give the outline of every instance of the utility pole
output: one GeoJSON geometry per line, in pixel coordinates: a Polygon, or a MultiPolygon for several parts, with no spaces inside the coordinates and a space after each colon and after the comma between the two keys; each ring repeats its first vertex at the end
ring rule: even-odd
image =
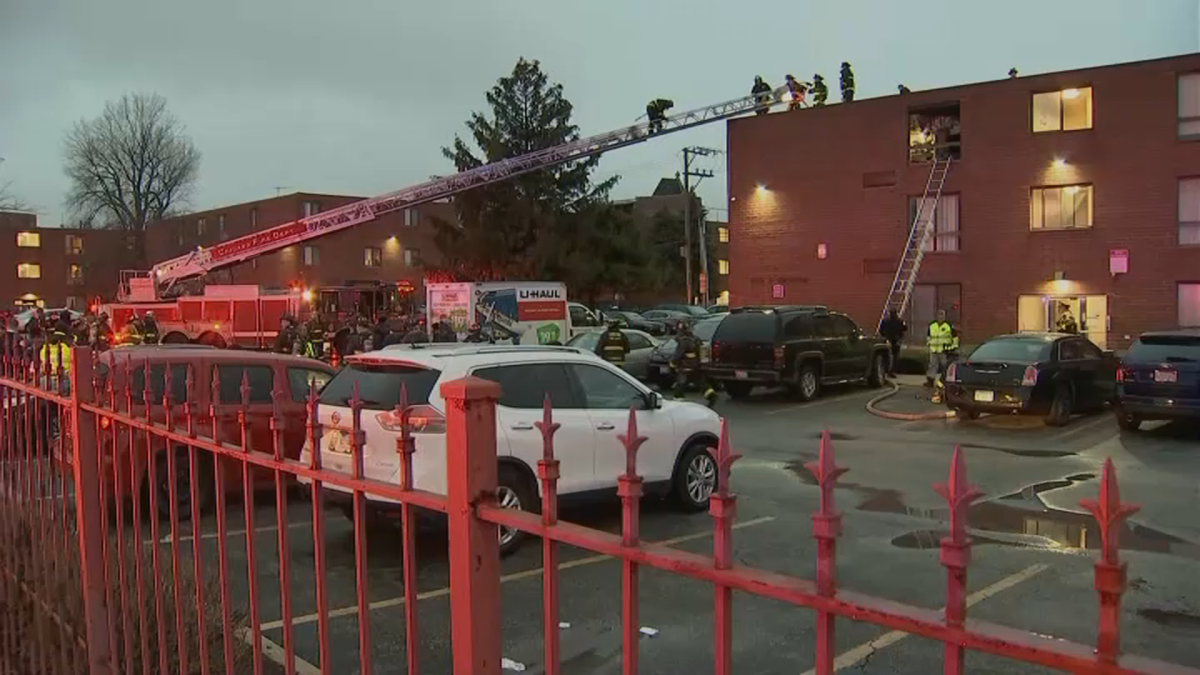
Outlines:
{"type": "MultiPolygon", "coordinates": [[[[684,211],[685,249],[684,247],[687,297],[687,304],[693,303],[692,282],[692,258],[691,254],[692,218],[691,212],[694,199],[694,187],[691,183],[691,178],[697,178],[696,187],[702,179],[714,175],[712,171],[706,169],[692,170],[692,162],[697,157],[707,157],[720,153],[715,149],[695,146],[683,148],[684,169],[683,174],[684,190],[686,197],[684,211]]],[[[708,305],[710,281],[708,275],[706,230],[703,210],[698,210],[698,223],[700,275],[705,280],[701,292],[704,305],[708,305]]]]}

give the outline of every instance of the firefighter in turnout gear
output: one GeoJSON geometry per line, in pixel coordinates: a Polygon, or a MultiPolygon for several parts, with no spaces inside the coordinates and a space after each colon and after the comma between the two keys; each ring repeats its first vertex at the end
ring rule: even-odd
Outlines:
{"type": "Polygon", "coordinates": [[[141,322],[142,344],[158,344],[160,340],[159,329],[152,310],[147,310],[142,317],[141,322]]]}
{"type": "Polygon", "coordinates": [[[666,111],[675,106],[672,100],[660,98],[653,100],[646,105],[646,114],[649,121],[649,133],[653,134],[662,131],[663,125],[666,120],[666,111]]]}
{"type": "Polygon", "coordinates": [[[273,347],[274,352],[282,354],[292,354],[297,338],[297,334],[295,324],[295,320],[290,315],[286,315],[281,318],[280,329],[273,347]]]}
{"type": "Polygon", "coordinates": [[[811,89],[813,96],[813,106],[822,106],[826,104],[828,97],[828,87],[825,82],[823,77],[819,74],[814,74],[811,89]]]}
{"type": "Polygon", "coordinates": [[[65,332],[56,327],[50,329],[47,333],[47,342],[41,346],[38,357],[38,371],[52,377],[56,376],[59,372],[60,366],[63,376],[69,375],[71,362],[71,348],[65,332]]]}
{"type": "Polygon", "coordinates": [[[291,352],[292,354],[301,356],[312,359],[318,359],[316,349],[309,332],[308,323],[300,325],[294,334],[296,335],[291,352]]]}
{"type": "MultiPolygon", "coordinates": [[[[700,369],[700,342],[693,334],[690,326],[686,323],[680,323],[677,330],[676,341],[676,349],[671,362],[671,366],[675,371],[675,383],[673,389],[673,398],[682,400],[689,384],[694,383],[699,384],[703,376],[700,369]]],[[[704,396],[710,408],[714,406],[717,398],[717,393],[710,382],[705,382],[704,396]]]]}
{"type": "Polygon", "coordinates": [[[761,76],[755,76],[753,85],[750,93],[756,96],[756,102],[758,106],[755,112],[756,115],[763,115],[768,114],[770,107],[772,87],[764,81],[761,76]]]}
{"type": "Polygon", "coordinates": [[[624,364],[626,355],[630,350],[629,340],[622,331],[618,322],[612,321],[598,343],[597,353],[605,360],[620,367],[624,364]]]}

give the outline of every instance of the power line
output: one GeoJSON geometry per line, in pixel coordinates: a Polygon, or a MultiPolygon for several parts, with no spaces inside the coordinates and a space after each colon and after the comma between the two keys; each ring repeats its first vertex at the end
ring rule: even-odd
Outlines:
{"type": "MultiPolygon", "coordinates": [[[[692,291],[692,270],[691,239],[692,235],[691,208],[695,196],[690,178],[697,177],[697,187],[704,178],[714,176],[713,171],[706,169],[693,169],[692,162],[696,157],[709,157],[722,152],[716,149],[697,146],[683,148],[683,167],[684,191],[687,198],[684,204],[684,220],[685,242],[684,246],[687,302],[691,303],[694,297],[692,291]]],[[[709,292],[706,235],[703,211],[698,214],[699,255],[701,287],[700,291],[705,307],[709,304],[709,292]]]]}

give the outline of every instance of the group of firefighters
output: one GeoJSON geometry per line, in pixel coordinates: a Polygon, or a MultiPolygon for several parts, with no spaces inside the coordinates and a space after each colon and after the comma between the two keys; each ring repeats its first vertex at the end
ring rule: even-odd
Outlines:
{"type": "MultiPolygon", "coordinates": [[[[704,387],[704,396],[710,408],[714,406],[718,397],[714,384],[705,377],[701,368],[700,351],[700,341],[693,333],[690,325],[685,322],[679,322],[675,336],[676,348],[670,360],[670,366],[675,375],[672,395],[676,399],[683,399],[688,386],[704,387]]],[[[596,351],[601,358],[619,367],[624,365],[626,356],[630,350],[630,344],[618,321],[610,321],[597,344],[596,351]]]]}
{"type": "MultiPolygon", "coordinates": [[[[939,309],[934,320],[928,326],[926,336],[926,344],[929,354],[925,386],[934,390],[930,399],[935,403],[941,403],[945,375],[949,365],[958,359],[961,343],[959,330],[947,320],[947,311],[939,309]]],[[[901,343],[908,330],[908,325],[899,317],[897,309],[892,308],[880,325],[880,335],[888,341],[891,352],[889,363],[889,375],[894,376],[899,356],[901,343]]]]}
{"type": "MultiPolygon", "coordinates": [[[[813,96],[813,104],[817,106],[824,105],[828,99],[828,87],[821,74],[814,74],[812,82],[801,82],[789,73],[785,78],[785,86],[787,90],[788,111],[807,107],[807,97],[810,91],[813,96]]],[[[674,103],[671,99],[659,98],[650,101],[646,106],[646,116],[649,122],[648,129],[650,135],[661,132],[667,119],[667,111],[674,107],[674,103]]],[[[755,76],[751,91],[757,102],[756,115],[763,115],[769,112],[773,92],[773,88],[760,76],[755,76]]],[[[853,97],[853,77],[851,73],[849,89],[851,101],[853,97]]],[[[849,64],[843,64],[843,79],[845,79],[849,64]]]]}
{"type": "MultiPolygon", "coordinates": [[[[6,322],[4,337],[6,352],[24,358],[36,357],[39,362],[48,363],[53,370],[60,366],[65,371],[69,371],[72,346],[87,346],[99,352],[107,351],[116,344],[117,340],[106,313],[96,314],[90,311],[74,318],[65,310],[54,316],[47,316],[43,309],[39,308],[22,326],[15,317],[9,317],[6,322]]],[[[151,311],[142,316],[132,318],[127,327],[123,341],[129,343],[157,342],[159,338],[157,325],[151,311]]]]}
{"type": "MultiPolygon", "coordinates": [[[[419,317],[391,317],[381,314],[373,324],[368,317],[360,315],[329,324],[314,316],[302,323],[291,315],[282,317],[279,331],[273,346],[275,352],[302,356],[336,363],[347,356],[369,352],[395,344],[410,344],[459,342],[458,336],[449,320],[443,319],[432,325],[432,337],[426,332],[424,319],[419,317]]],[[[462,342],[477,343],[487,341],[479,324],[474,324],[462,342]]]]}

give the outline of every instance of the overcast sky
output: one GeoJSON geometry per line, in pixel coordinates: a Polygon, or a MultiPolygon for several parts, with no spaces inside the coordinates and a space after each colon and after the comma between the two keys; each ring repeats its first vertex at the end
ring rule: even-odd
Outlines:
{"type": "MultiPolygon", "coordinates": [[[[563,84],[585,136],[623,126],[644,112],[645,101],[663,95],[685,110],[744,95],[756,73],[777,86],[788,71],[805,80],[821,71],[835,89],[838,65],[845,59],[854,64],[859,98],[894,93],[898,82],[915,89],[1001,78],[1013,65],[1028,74],[1199,51],[1200,17],[1197,0],[921,0],[690,0],[336,0],[0,0],[0,175],[0,181],[42,213],[42,225],[57,225],[63,218],[62,137],[75,119],[97,115],[105,101],[131,91],[155,91],[165,96],[203,154],[200,182],[190,206],[201,209],[271,196],[277,189],[371,196],[449,172],[439,149],[461,131],[468,112],[485,107],[484,92],[522,56],[540,60],[552,79],[563,84]]],[[[659,177],[679,171],[681,148],[688,144],[724,148],[724,125],[716,124],[608,155],[600,164],[600,175],[621,174],[617,197],[649,193],[659,177]]],[[[699,192],[712,207],[725,207],[723,159],[715,158],[716,177],[704,181],[699,192]]]]}

